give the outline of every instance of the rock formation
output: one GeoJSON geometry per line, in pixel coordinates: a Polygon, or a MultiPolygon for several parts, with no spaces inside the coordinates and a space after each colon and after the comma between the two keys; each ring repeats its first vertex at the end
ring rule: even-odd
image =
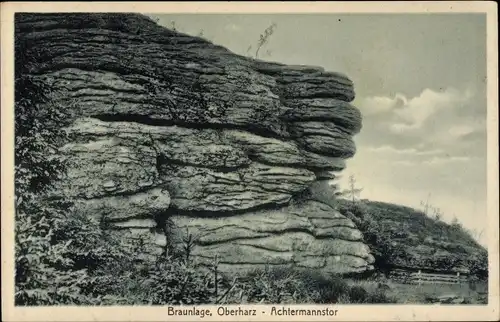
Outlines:
{"type": "Polygon", "coordinates": [[[17,17],[17,31],[26,44],[27,52],[33,57],[29,72],[53,88],[52,101],[65,107],[73,119],[67,129],[70,140],[59,149],[69,165],[67,176],[57,182],[55,195],[74,199],[77,209],[91,216],[103,217],[113,228],[122,230],[126,239],[138,232],[150,233],[160,248],[167,242],[181,243],[186,234],[193,236],[196,244],[191,255],[208,264],[217,254],[222,271],[239,271],[266,265],[292,264],[302,267],[319,268],[329,272],[358,272],[370,269],[373,258],[353,222],[335,210],[325,192],[325,184],[345,167],[344,159],[354,156],[355,146],[351,137],[361,130],[361,113],[349,103],[354,99],[353,84],[346,76],[317,67],[284,65],[242,57],[200,38],[188,36],[159,26],[147,17],[134,14],[22,14],[17,17]],[[173,229],[169,232],[165,227],[171,221],[173,229]]]}

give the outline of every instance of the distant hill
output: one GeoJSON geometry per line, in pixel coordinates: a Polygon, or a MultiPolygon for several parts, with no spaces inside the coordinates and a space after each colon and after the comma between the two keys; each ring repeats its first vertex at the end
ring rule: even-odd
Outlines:
{"type": "Polygon", "coordinates": [[[482,277],[487,276],[487,250],[482,246],[464,229],[458,224],[452,225],[426,216],[423,212],[404,206],[389,203],[365,200],[357,201],[354,205],[350,200],[338,199],[337,206],[340,212],[354,221],[363,233],[365,241],[370,247],[376,259],[375,268],[383,271],[395,267],[440,271],[468,273],[482,277]]]}

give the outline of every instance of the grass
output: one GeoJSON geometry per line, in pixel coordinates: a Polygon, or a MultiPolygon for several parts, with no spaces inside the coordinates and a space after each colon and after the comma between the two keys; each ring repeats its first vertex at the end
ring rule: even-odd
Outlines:
{"type": "Polygon", "coordinates": [[[399,283],[388,279],[368,280],[350,279],[345,282],[351,287],[359,287],[370,293],[374,293],[378,289],[383,289],[387,298],[396,299],[396,304],[421,304],[430,303],[430,298],[437,298],[441,296],[448,296],[452,295],[464,299],[466,304],[487,304],[487,281],[482,281],[474,283],[454,284],[423,284],[419,285],[399,283]]]}
{"type": "Polygon", "coordinates": [[[485,281],[473,283],[455,284],[428,284],[416,285],[400,283],[383,277],[371,278],[351,278],[326,274],[311,270],[280,269],[274,268],[267,270],[258,270],[249,274],[234,288],[235,292],[228,299],[228,303],[237,304],[253,303],[276,304],[328,304],[332,303],[343,304],[429,304],[435,302],[440,296],[450,296],[461,299],[462,304],[487,304],[487,285],[485,281]]]}
{"type": "Polygon", "coordinates": [[[395,303],[396,299],[387,295],[384,289],[378,287],[374,284],[365,284],[355,283],[351,280],[341,276],[328,274],[313,270],[302,270],[291,268],[271,268],[269,269],[260,269],[240,277],[234,288],[227,298],[227,304],[247,304],[251,303],[270,304],[331,304],[336,303],[340,304],[361,303],[395,303]]]}
{"type": "Polygon", "coordinates": [[[415,285],[394,283],[388,293],[399,299],[398,303],[406,304],[419,303],[428,303],[430,298],[436,298],[440,296],[453,295],[464,299],[467,303],[474,304],[486,304],[486,299],[484,293],[486,293],[486,283],[483,284],[480,289],[472,289],[469,284],[429,284],[415,285]]]}

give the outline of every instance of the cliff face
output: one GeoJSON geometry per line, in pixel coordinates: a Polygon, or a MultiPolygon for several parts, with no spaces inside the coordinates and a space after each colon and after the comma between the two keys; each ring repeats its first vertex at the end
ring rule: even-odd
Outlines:
{"type": "Polygon", "coordinates": [[[51,100],[66,107],[73,117],[67,129],[70,139],[58,152],[66,158],[69,167],[67,175],[56,183],[56,196],[74,199],[79,212],[104,218],[112,228],[122,230],[126,239],[145,231],[161,248],[166,242],[181,243],[186,234],[194,236],[195,244],[192,255],[202,261],[211,262],[217,254],[223,271],[245,270],[266,264],[293,264],[336,272],[365,271],[373,262],[373,258],[353,222],[333,209],[323,194],[326,182],[345,167],[344,160],[356,153],[352,138],[361,128],[360,112],[348,103],[354,99],[353,83],[343,75],[308,66],[291,66],[248,59],[201,39],[165,29],[143,16],[132,14],[23,14],[17,17],[17,29],[34,59],[28,71],[54,88],[51,100]],[[164,227],[170,222],[170,231],[164,227]]]}

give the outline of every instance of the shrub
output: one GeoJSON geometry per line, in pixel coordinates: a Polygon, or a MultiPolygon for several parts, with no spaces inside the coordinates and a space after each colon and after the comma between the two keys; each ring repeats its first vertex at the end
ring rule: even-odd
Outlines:
{"type": "Polygon", "coordinates": [[[338,303],[340,295],[347,293],[349,288],[346,282],[342,278],[338,276],[327,275],[317,272],[313,271],[301,272],[301,278],[307,286],[307,291],[311,294],[311,298],[313,303],[338,303]]]}
{"type": "Polygon", "coordinates": [[[304,292],[305,287],[299,277],[299,276],[295,270],[287,268],[271,268],[267,267],[264,269],[257,269],[249,273],[243,277],[242,289],[247,298],[248,302],[252,303],[256,302],[261,303],[282,303],[287,301],[300,302],[306,295],[304,292]]]}
{"type": "Polygon", "coordinates": [[[339,303],[395,303],[396,300],[387,296],[384,289],[368,288],[363,285],[350,285],[349,280],[337,275],[326,274],[315,270],[301,270],[294,268],[268,268],[261,270],[256,270],[242,277],[244,281],[241,291],[249,303],[305,303],[309,304],[314,303],[320,304],[339,303]]]}
{"type": "Polygon", "coordinates": [[[364,303],[366,300],[368,296],[368,292],[363,288],[360,286],[355,286],[351,287],[348,293],[351,303],[364,303]]]}
{"type": "Polygon", "coordinates": [[[53,205],[39,200],[36,204],[24,206],[31,212],[27,213],[18,208],[16,219],[16,288],[15,299],[16,305],[96,304],[102,303],[101,297],[107,295],[109,290],[106,286],[106,281],[111,285],[115,285],[119,280],[117,268],[105,270],[101,269],[113,262],[124,269],[130,267],[127,263],[130,258],[123,245],[119,244],[119,239],[105,237],[108,234],[99,229],[99,222],[77,215],[69,208],[63,211],[60,204],[53,205]]]}
{"type": "Polygon", "coordinates": [[[200,270],[185,262],[168,258],[161,258],[148,272],[148,281],[151,292],[151,304],[208,304],[213,302],[214,288],[214,282],[211,278],[211,274],[203,274],[200,270]]]}
{"type": "Polygon", "coordinates": [[[488,256],[487,252],[479,252],[470,258],[469,257],[468,268],[469,266],[471,276],[479,280],[487,280],[489,275],[488,270],[488,256]]]}
{"type": "Polygon", "coordinates": [[[15,277],[15,305],[43,305],[66,304],[88,304],[88,299],[82,294],[82,288],[90,281],[86,270],[73,270],[73,260],[66,256],[71,241],[53,244],[52,240],[54,233],[52,228],[59,218],[46,216],[44,210],[39,218],[34,218],[23,212],[18,212],[16,219],[16,231],[15,236],[16,240],[15,277]]]}
{"type": "Polygon", "coordinates": [[[387,295],[384,290],[380,289],[368,293],[366,298],[365,301],[367,303],[377,304],[390,303],[397,303],[397,299],[394,298],[387,295]]]}

